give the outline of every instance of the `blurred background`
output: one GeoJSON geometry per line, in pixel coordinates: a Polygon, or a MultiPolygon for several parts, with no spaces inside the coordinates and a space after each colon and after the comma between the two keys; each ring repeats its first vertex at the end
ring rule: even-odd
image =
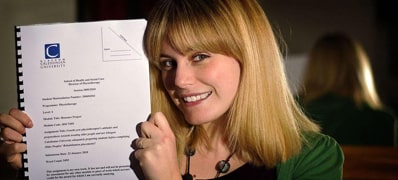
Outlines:
{"type": "MultiPolygon", "coordinates": [[[[370,58],[374,71],[377,88],[383,101],[387,105],[398,111],[398,84],[398,46],[398,10],[398,2],[393,0],[304,0],[300,1],[288,0],[260,0],[260,1],[276,31],[286,43],[286,67],[292,89],[295,93],[300,81],[301,70],[305,64],[307,54],[316,39],[325,33],[335,31],[341,31],[351,36],[362,43],[370,58]]],[[[152,5],[157,0],[136,0],[132,1],[124,0],[63,0],[55,2],[48,0],[25,1],[21,0],[0,0],[0,52],[1,56],[0,63],[0,112],[5,112],[11,107],[17,107],[16,80],[14,26],[47,23],[89,21],[115,19],[144,18],[152,5]]]]}
{"type": "MultiPolygon", "coordinates": [[[[376,86],[383,102],[397,113],[398,109],[398,31],[398,1],[390,0],[308,0],[259,0],[276,31],[286,43],[286,52],[285,65],[292,90],[294,93],[299,85],[302,69],[305,65],[307,54],[317,38],[325,33],[337,31],[346,33],[362,43],[370,58],[375,77],[376,86]]],[[[124,0],[60,0],[56,1],[44,0],[25,1],[21,0],[0,0],[0,112],[6,112],[11,107],[17,107],[17,97],[14,29],[14,25],[24,25],[61,22],[72,22],[117,19],[144,18],[155,0],[136,0],[132,1],[124,0]]],[[[4,164],[0,164],[0,179],[13,179],[9,176],[4,176],[12,169],[7,169],[4,164]]]]}

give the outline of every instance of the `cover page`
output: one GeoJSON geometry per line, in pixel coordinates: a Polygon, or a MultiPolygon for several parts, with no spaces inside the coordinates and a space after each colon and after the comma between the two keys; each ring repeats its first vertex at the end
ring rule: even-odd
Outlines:
{"type": "Polygon", "coordinates": [[[142,39],[146,24],[145,20],[126,20],[77,23],[65,23],[41,25],[21,26],[16,27],[17,51],[20,108],[28,113],[34,122],[34,127],[27,130],[25,139],[28,149],[24,157],[25,176],[30,179],[137,179],[130,165],[129,157],[133,150],[130,146],[132,141],[136,136],[136,126],[138,122],[145,121],[150,112],[149,66],[142,48],[142,39]]]}

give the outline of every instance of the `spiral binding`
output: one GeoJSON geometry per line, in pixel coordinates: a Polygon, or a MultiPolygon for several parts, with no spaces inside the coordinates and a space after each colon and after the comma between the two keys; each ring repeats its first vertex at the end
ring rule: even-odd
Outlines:
{"type": "MultiPolygon", "coordinates": [[[[14,30],[15,34],[15,45],[16,55],[17,85],[17,92],[18,104],[18,108],[23,111],[25,110],[24,99],[24,89],[22,65],[22,61],[21,40],[21,30],[20,26],[15,26],[14,30]]],[[[27,180],[29,179],[28,172],[28,167],[27,162],[28,164],[27,155],[27,151],[22,154],[22,169],[20,172],[19,177],[23,177],[21,178],[27,180]]],[[[22,142],[26,144],[26,134],[23,134],[23,138],[22,142]]]]}

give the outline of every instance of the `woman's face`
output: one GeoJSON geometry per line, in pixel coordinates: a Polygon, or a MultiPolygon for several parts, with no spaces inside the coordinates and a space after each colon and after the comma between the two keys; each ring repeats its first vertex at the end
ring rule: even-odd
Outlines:
{"type": "Polygon", "coordinates": [[[240,79],[240,66],[237,60],[231,57],[220,54],[216,54],[208,52],[201,52],[194,51],[183,54],[172,49],[167,43],[163,43],[160,60],[160,66],[162,73],[162,79],[165,87],[172,100],[183,113],[188,123],[194,125],[206,124],[215,120],[222,118],[231,105],[233,101],[237,91],[240,79]]]}

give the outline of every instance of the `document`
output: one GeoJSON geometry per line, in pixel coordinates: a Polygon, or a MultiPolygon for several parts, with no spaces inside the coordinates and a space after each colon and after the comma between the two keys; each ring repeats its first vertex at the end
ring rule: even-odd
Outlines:
{"type": "Polygon", "coordinates": [[[136,126],[140,121],[145,121],[150,113],[150,95],[148,62],[142,48],[142,39],[146,24],[145,19],[131,20],[103,21],[79,23],[65,23],[16,26],[16,42],[19,106],[33,119],[34,127],[27,130],[24,140],[27,145],[27,151],[23,156],[24,162],[25,176],[32,180],[57,179],[138,179],[130,167],[131,143],[133,139],[137,137],[136,126]]]}

